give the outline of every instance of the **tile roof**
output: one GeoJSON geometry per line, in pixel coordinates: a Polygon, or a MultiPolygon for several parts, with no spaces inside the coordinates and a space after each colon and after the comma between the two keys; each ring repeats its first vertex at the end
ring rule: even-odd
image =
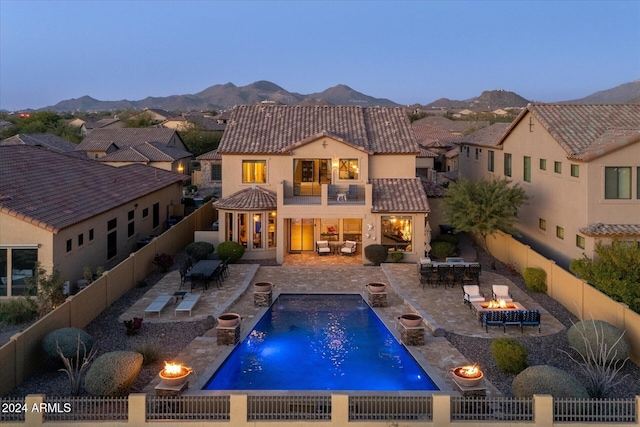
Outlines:
{"type": "Polygon", "coordinates": [[[588,236],[612,237],[621,236],[627,236],[640,237],[640,224],[613,224],[595,223],[586,227],[580,228],[580,232],[588,236]]]}
{"type": "Polygon", "coordinates": [[[421,179],[421,183],[426,194],[430,198],[440,198],[445,196],[447,190],[441,185],[433,183],[425,179],[421,179]]]}
{"type": "Polygon", "coordinates": [[[488,121],[479,121],[457,120],[451,120],[442,116],[428,116],[412,123],[415,125],[429,125],[450,132],[459,134],[464,133],[471,129],[489,126],[490,122],[488,121]]]}
{"type": "MultiPolygon", "coordinates": [[[[529,111],[554,138],[566,152],[568,158],[588,161],[623,147],[640,142],[640,104],[529,104],[526,108],[511,125],[507,132],[517,125],[529,111]]],[[[506,135],[501,138],[500,144],[504,142],[506,135]]]]}
{"type": "Polygon", "coordinates": [[[372,189],[372,207],[371,212],[430,212],[427,196],[419,178],[410,178],[406,179],[396,178],[383,178],[379,179],[371,179],[372,189]]]}
{"type": "Polygon", "coordinates": [[[421,145],[428,146],[436,141],[443,145],[440,146],[451,146],[458,137],[458,135],[443,129],[431,125],[425,122],[423,119],[412,122],[411,126],[415,134],[418,141],[421,145]]]}
{"type": "Polygon", "coordinates": [[[169,147],[161,143],[145,143],[132,147],[128,147],[113,152],[97,159],[98,161],[107,162],[170,162],[184,158],[191,157],[191,153],[185,151],[174,147],[169,147]]]}
{"type": "Polygon", "coordinates": [[[52,134],[42,133],[37,134],[18,134],[0,141],[0,146],[13,145],[23,145],[40,146],[58,152],[69,152],[73,151],[77,148],[77,144],[71,142],[52,134]]]}
{"type": "Polygon", "coordinates": [[[85,122],[84,126],[88,129],[99,129],[110,125],[119,122],[120,120],[116,118],[106,118],[93,122],[85,122]]]}
{"type": "Polygon", "coordinates": [[[448,158],[454,158],[460,155],[460,147],[455,147],[445,153],[445,157],[448,158]]]}
{"type": "Polygon", "coordinates": [[[241,190],[225,198],[219,200],[213,203],[213,206],[218,209],[239,210],[272,210],[277,208],[277,193],[265,189],[255,185],[254,185],[249,188],[241,190]]]}
{"type": "Polygon", "coordinates": [[[189,180],[188,176],[137,164],[129,165],[118,168],[94,162],[90,159],[57,153],[37,147],[24,146],[19,148],[13,147],[0,147],[0,212],[11,215],[56,233],[60,230],[117,207],[155,191],[160,190],[177,182],[183,183],[189,180]],[[34,168],[34,163],[40,166],[34,168]]]}
{"type": "Polygon", "coordinates": [[[416,157],[423,158],[434,158],[438,157],[438,154],[423,147],[424,146],[419,146],[419,155],[416,157]]]}
{"type": "Polygon", "coordinates": [[[467,135],[459,137],[457,141],[460,144],[464,144],[489,147],[497,147],[502,138],[507,130],[511,127],[511,123],[495,123],[491,125],[477,130],[467,135]]]}
{"type": "Polygon", "coordinates": [[[418,146],[405,111],[401,108],[345,106],[321,106],[245,105],[234,108],[218,149],[220,154],[256,153],[254,154],[280,153],[286,148],[326,132],[368,152],[377,153],[418,153],[418,146]]]}
{"type": "Polygon", "coordinates": [[[79,145],[77,150],[87,150],[83,147],[93,144],[98,144],[113,143],[120,148],[135,146],[148,142],[158,142],[167,145],[172,139],[176,132],[174,129],[157,127],[151,128],[127,128],[105,129],[96,129],[89,133],[79,145]]]}
{"type": "Polygon", "coordinates": [[[218,154],[217,150],[213,150],[196,157],[196,160],[218,160],[218,161],[222,160],[222,158],[220,154],[218,154]]]}

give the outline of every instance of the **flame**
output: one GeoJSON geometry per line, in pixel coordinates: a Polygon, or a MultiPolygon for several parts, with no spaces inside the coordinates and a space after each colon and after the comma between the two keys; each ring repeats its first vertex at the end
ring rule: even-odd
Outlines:
{"type": "Polygon", "coordinates": [[[503,299],[500,299],[496,300],[491,300],[488,305],[488,308],[507,308],[507,304],[505,300],[503,299]]]}
{"type": "Polygon", "coordinates": [[[164,373],[165,375],[170,376],[177,376],[182,374],[184,368],[182,364],[166,362],[165,360],[164,373]]]}
{"type": "Polygon", "coordinates": [[[463,366],[458,369],[458,373],[460,376],[472,378],[477,377],[480,375],[480,370],[478,364],[473,364],[475,365],[467,365],[463,366]]]}

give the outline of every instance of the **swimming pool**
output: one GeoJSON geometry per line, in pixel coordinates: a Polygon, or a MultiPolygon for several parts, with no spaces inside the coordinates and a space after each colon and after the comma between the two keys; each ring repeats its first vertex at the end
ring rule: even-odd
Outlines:
{"type": "Polygon", "coordinates": [[[401,343],[400,344],[359,294],[284,294],[279,296],[249,334],[232,352],[204,386],[202,390],[438,390],[437,386],[401,343]]]}

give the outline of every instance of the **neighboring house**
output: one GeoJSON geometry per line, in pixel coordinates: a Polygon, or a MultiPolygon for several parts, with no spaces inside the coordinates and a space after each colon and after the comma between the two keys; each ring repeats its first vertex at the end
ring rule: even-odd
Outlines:
{"type": "Polygon", "coordinates": [[[451,120],[445,117],[439,116],[428,116],[415,122],[432,126],[449,132],[457,136],[460,136],[474,130],[489,126],[490,122],[488,121],[479,121],[457,120],[451,120]]]}
{"type": "Polygon", "coordinates": [[[0,146],[11,146],[20,145],[39,146],[59,153],[72,152],[77,149],[78,145],[69,141],[52,134],[46,134],[18,134],[0,141],[0,146]]]}
{"type": "Polygon", "coordinates": [[[85,136],[97,129],[117,129],[124,128],[125,124],[116,116],[112,118],[106,118],[93,122],[86,122],[81,125],[81,135],[85,136]]]}
{"type": "Polygon", "coordinates": [[[200,163],[200,167],[198,185],[203,188],[211,188],[220,186],[222,182],[222,158],[220,154],[219,155],[216,149],[196,157],[196,160],[200,163]]]}
{"type": "Polygon", "coordinates": [[[2,130],[10,128],[12,125],[13,127],[13,123],[6,121],[2,119],[0,119],[0,129],[2,129],[2,130]]]}
{"type": "Polygon", "coordinates": [[[93,272],[98,265],[109,269],[126,258],[137,249],[137,242],[145,237],[162,233],[169,218],[174,215],[174,206],[179,206],[186,176],[141,165],[131,165],[118,168],[96,163],[87,159],[32,146],[12,147],[0,147],[0,296],[24,295],[26,291],[24,279],[33,275],[34,264],[37,260],[49,274],[55,270],[72,283],[82,278],[84,266],[89,266],[93,272]]]}
{"type": "Polygon", "coordinates": [[[518,211],[520,238],[532,248],[566,268],[572,259],[580,258],[584,255],[593,259],[596,241],[608,242],[614,237],[630,241],[640,238],[640,105],[629,104],[605,105],[530,104],[503,133],[496,141],[469,140],[463,144],[460,171],[467,178],[476,179],[494,177],[506,177],[520,184],[529,196],[529,202],[518,211]]]}
{"type": "Polygon", "coordinates": [[[240,242],[246,249],[244,257],[250,259],[273,259],[282,262],[285,253],[314,251],[318,239],[338,242],[349,240],[358,241],[357,255],[366,263],[362,248],[372,244],[382,244],[391,252],[402,252],[406,261],[416,261],[424,255],[424,234],[429,205],[420,179],[415,178],[416,158],[420,151],[406,114],[402,108],[366,108],[354,106],[300,106],[255,105],[236,107],[232,112],[217,153],[221,155],[225,175],[222,185],[222,198],[213,204],[219,211],[219,241],[230,240],[240,242]]]}
{"type": "Polygon", "coordinates": [[[160,127],[148,128],[96,129],[90,134],[77,146],[77,150],[86,152],[89,158],[98,159],[114,164],[143,163],[164,169],[189,174],[191,154],[187,151],[183,141],[175,130],[160,127]],[[101,158],[107,156],[106,160],[101,158]]]}

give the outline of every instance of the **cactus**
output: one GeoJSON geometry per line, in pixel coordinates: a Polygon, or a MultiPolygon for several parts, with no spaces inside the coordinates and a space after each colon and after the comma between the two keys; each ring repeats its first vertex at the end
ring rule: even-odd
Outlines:
{"type": "Polygon", "coordinates": [[[549,365],[538,365],[529,367],[516,376],[512,383],[512,391],[515,397],[531,397],[535,394],[549,394],[556,398],[588,398],[589,395],[586,389],[574,376],[563,370],[549,365]]]}
{"type": "Polygon", "coordinates": [[[143,357],[140,353],[131,351],[114,351],[99,356],[93,363],[86,374],[85,381],[85,388],[88,393],[97,396],[122,396],[127,394],[135,381],[139,373],[143,363],[143,357]]]}

